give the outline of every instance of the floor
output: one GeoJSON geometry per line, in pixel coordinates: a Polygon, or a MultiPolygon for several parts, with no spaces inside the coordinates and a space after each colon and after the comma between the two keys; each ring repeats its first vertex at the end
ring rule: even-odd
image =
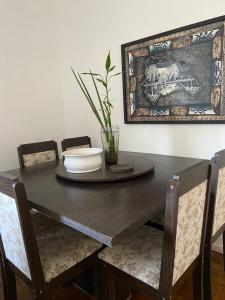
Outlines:
{"type": "MultiPolygon", "coordinates": [[[[222,256],[214,253],[213,256],[213,300],[225,300],[225,274],[223,271],[223,265],[222,256]]],[[[88,296],[78,289],[71,285],[68,285],[62,289],[58,296],[56,300],[70,300],[74,299],[78,300],[91,300],[92,298],[88,296]]],[[[179,289],[175,296],[175,300],[192,300],[192,283],[190,277],[179,289]]],[[[18,296],[18,300],[33,300],[32,294],[29,289],[22,281],[18,279],[17,282],[18,296]]],[[[130,300],[151,300],[151,298],[139,294],[134,292],[130,300]]],[[[2,285],[2,280],[0,277],[0,300],[3,300],[2,285]]]]}

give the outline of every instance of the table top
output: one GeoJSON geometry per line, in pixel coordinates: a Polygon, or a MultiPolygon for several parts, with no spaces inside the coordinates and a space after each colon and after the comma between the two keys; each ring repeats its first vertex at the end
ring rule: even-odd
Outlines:
{"type": "Polygon", "coordinates": [[[143,224],[158,214],[164,211],[165,207],[167,180],[179,172],[198,163],[203,160],[197,159],[171,156],[130,152],[120,152],[121,159],[128,156],[139,156],[151,159],[155,167],[152,172],[141,177],[125,181],[117,182],[92,183],[72,182],[56,177],[55,173],[55,169],[58,165],[57,161],[41,165],[7,171],[7,173],[17,176],[24,182],[29,202],[32,207],[69,226],[109,246],[113,245],[128,231],[143,224]]]}

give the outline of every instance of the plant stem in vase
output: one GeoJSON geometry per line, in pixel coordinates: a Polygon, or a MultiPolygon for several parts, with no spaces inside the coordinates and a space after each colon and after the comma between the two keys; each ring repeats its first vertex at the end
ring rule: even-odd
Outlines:
{"type": "Polygon", "coordinates": [[[97,73],[93,73],[91,70],[87,73],[81,73],[76,72],[71,68],[74,76],[82,92],[90,106],[91,109],[95,115],[101,127],[101,137],[105,156],[105,160],[106,164],[116,164],[118,160],[119,134],[119,128],[115,126],[112,126],[111,119],[111,115],[113,107],[112,102],[110,95],[110,90],[111,90],[109,86],[111,81],[114,77],[119,75],[120,73],[115,73],[116,66],[111,64],[110,51],[106,57],[105,66],[105,74],[101,75],[97,73]],[[90,77],[94,87],[96,101],[89,91],[81,75],[87,75],[90,77]],[[100,84],[103,93],[98,89],[100,84]],[[96,104],[97,101],[98,107],[96,104]]]}
{"type": "Polygon", "coordinates": [[[117,164],[118,160],[119,139],[119,127],[117,126],[110,126],[110,127],[102,129],[101,132],[101,136],[104,153],[105,161],[106,164],[110,165],[117,164]]]}

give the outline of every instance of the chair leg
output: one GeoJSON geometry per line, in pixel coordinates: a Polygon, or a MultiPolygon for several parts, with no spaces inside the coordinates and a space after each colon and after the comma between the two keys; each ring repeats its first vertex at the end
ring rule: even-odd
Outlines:
{"type": "Polygon", "coordinates": [[[114,277],[113,280],[114,290],[115,296],[115,300],[126,300],[130,298],[130,289],[128,285],[122,280],[118,277],[114,277]]]}
{"type": "Polygon", "coordinates": [[[204,269],[203,276],[203,290],[204,300],[211,300],[212,298],[212,289],[211,272],[211,249],[207,247],[205,250],[204,255],[204,262],[203,271],[204,269]]]}
{"type": "Polygon", "coordinates": [[[94,295],[96,300],[101,300],[105,299],[103,297],[103,264],[99,261],[98,260],[94,267],[94,295]]]}
{"type": "Polygon", "coordinates": [[[2,239],[0,234],[0,267],[2,275],[3,287],[4,299],[7,300],[15,300],[17,299],[16,282],[15,274],[13,272],[9,267],[7,261],[5,254],[2,239]]]}
{"type": "Polygon", "coordinates": [[[173,294],[166,294],[162,293],[164,294],[159,293],[159,296],[156,298],[159,300],[174,300],[175,298],[173,294]]]}
{"type": "Polygon", "coordinates": [[[198,300],[202,299],[202,267],[200,263],[193,272],[193,298],[194,300],[198,300]]]}
{"type": "Polygon", "coordinates": [[[225,271],[225,230],[223,233],[223,259],[224,269],[224,273],[225,271]]]}
{"type": "Polygon", "coordinates": [[[4,260],[2,268],[3,272],[3,278],[4,294],[5,300],[16,300],[17,298],[16,284],[16,280],[15,273],[7,266],[7,262],[5,261],[4,260]]]}
{"type": "Polygon", "coordinates": [[[42,294],[44,295],[39,295],[34,297],[35,300],[52,300],[56,298],[51,295],[46,295],[42,294]]]}
{"type": "Polygon", "coordinates": [[[98,300],[113,300],[113,297],[111,291],[112,290],[111,277],[107,269],[107,267],[104,263],[99,260],[96,264],[94,268],[94,289],[95,299],[98,300]]]}
{"type": "Polygon", "coordinates": [[[110,267],[103,263],[99,263],[98,268],[98,272],[97,276],[100,283],[100,289],[97,290],[101,292],[98,295],[99,298],[96,297],[97,300],[128,300],[130,297],[130,290],[128,287],[120,277],[115,275],[112,271],[111,267],[110,267]]]}
{"type": "Polygon", "coordinates": [[[0,264],[1,274],[3,286],[3,289],[4,299],[6,299],[6,284],[5,275],[3,269],[3,261],[0,255],[0,264]]]}
{"type": "Polygon", "coordinates": [[[113,276],[110,271],[110,269],[106,266],[108,265],[102,264],[102,297],[104,297],[100,300],[113,300],[117,299],[115,297],[113,281],[113,276]]]}

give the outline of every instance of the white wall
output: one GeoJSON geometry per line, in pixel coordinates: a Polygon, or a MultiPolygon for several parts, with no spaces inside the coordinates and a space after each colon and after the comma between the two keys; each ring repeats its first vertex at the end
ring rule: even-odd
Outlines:
{"type": "MultiPolygon", "coordinates": [[[[138,1],[124,0],[107,1],[103,0],[88,1],[80,0],[75,1],[71,0],[54,0],[54,6],[57,19],[60,57],[61,63],[61,76],[63,96],[65,111],[66,135],[71,136],[82,134],[89,134],[96,145],[100,144],[99,127],[81,93],[75,84],[70,69],[71,65],[81,72],[86,71],[91,67],[93,71],[102,72],[104,67],[104,61],[107,51],[111,50],[113,62],[121,69],[121,63],[120,44],[165,31],[225,14],[225,0],[210,1],[200,0],[191,0],[187,1],[175,0],[165,1],[142,0],[138,1]]],[[[120,125],[120,149],[137,151],[206,158],[211,158],[215,151],[225,148],[225,125],[206,124],[188,125],[124,125],[123,120],[122,78],[117,77],[112,87],[112,95],[115,99],[114,124],[120,125]]],[[[216,245],[216,249],[221,251],[221,243],[216,245]]]]}
{"type": "Polygon", "coordinates": [[[36,1],[24,0],[0,0],[0,107],[0,170],[18,167],[18,161],[16,149],[17,145],[34,141],[41,141],[51,139],[60,140],[64,133],[63,105],[62,101],[60,84],[59,62],[56,33],[56,29],[53,12],[50,1],[40,0],[36,1]]]}
{"type": "MultiPolygon", "coordinates": [[[[89,133],[95,141],[99,144],[99,128],[81,94],[78,87],[74,84],[72,75],[70,71],[70,65],[74,66],[79,71],[86,71],[90,67],[98,72],[102,72],[104,61],[107,51],[111,49],[113,62],[121,69],[120,45],[123,43],[210,18],[225,14],[225,0],[219,0],[212,1],[198,0],[183,1],[177,0],[164,1],[142,0],[138,1],[124,0],[107,1],[103,0],[89,1],[57,0],[54,1],[58,27],[61,65],[61,74],[65,109],[66,131],[67,136],[72,136],[77,133],[89,133]]],[[[112,95],[115,100],[114,123],[119,125],[121,134],[120,149],[148,152],[207,158],[212,156],[214,152],[225,147],[225,125],[205,125],[201,124],[193,125],[123,125],[123,102],[121,77],[117,77],[114,82],[112,95]]]]}

